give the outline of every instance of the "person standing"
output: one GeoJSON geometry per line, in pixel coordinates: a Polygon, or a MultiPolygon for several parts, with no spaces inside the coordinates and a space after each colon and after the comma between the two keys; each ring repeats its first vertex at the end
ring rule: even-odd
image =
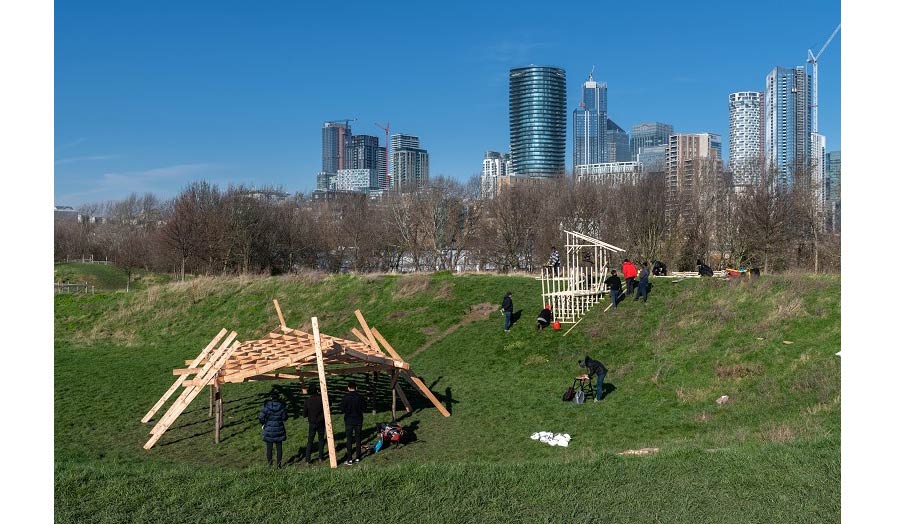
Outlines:
{"type": "Polygon", "coordinates": [[[613,269],[610,276],[604,281],[604,283],[609,291],[612,305],[614,309],[617,309],[617,305],[621,291],[621,280],[617,275],[616,270],[613,269]]]}
{"type": "Polygon", "coordinates": [[[316,435],[318,435],[318,458],[320,461],[324,460],[325,430],[325,421],[321,395],[320,395],[316,386],[312,385],[309,389],[309,394],[305,401],[304,408],[304,413],[308,420],[308,436],[305,454],[305,460],[307,464],[311,464],[311,454],[316,435]]]}
{"type": "Polygon", "coordinates": [[[511,320],[513,309],[512,294],[508,291],[504,297],[501,308],[504,315],[504,331],[508,332],[511,326],[511,320]]]}
{"type": "Polygon", "coordinates": [[[348,457],[345,463],[347,465],[360,462],[361,457],[361,433],[365,408],[365,401],[361,395],[356,391],[356,383],[352,381],[347,384],[347,392],[342,400],[341,409],[344,414],[344,418],[347,438],[348,457]],[[354,450],[356,455],[354,460],[354,450]]]}
{"type": "Polygon", "coordinates": [[[633,293],[635,285],[635,279],[637,276],[637,268],[629,259],[625,259],[622,268],[622,274],[625,279],[626,283],[626,290],[625,295],[629,295],[633,293]]]}
{"type": "Polygon", "coordinates": [[[282,456],[282,447],[283,443],[286,439],[285,421],[287,417],[287,413],[285,405],[281,400],[277,390],[273,390],[270,395],[270,399],[266,401],[258,417],[260,424],[262,424],[262,438],[266,444],[266,456],[268,465],[272,466],[272,451],[273,443],[276,448],[276,463],[278,468],[281,468],[282,456]]]}
{"type": "Polygon", "coordinates": [[[642,297],[642,301],[646,304],[647,299],[649,280],[649,276],[650,272],[646,260],[643,264],[638,276],[638,290],[634,300],[636,301],[642,297]]]}
{"type": "Polygon", "coordinates": [[[604,380],[608,370],[600,361],[592,359],[589,355],[586,355],[584,360],[579,361],[579,367],[586,368],[588,371],[588,379],[596,374],[597,378],[595,389],[595,402],[602,400],[603,394],[603,380],[604,380]]]}
{"type": "Polygon", "coordinates": [[[555,246],[551,246],[551,253],[548,262],[548,266],[553,268],[554,276],[556,276],[559,274],[560,264],[560,256],[558,251],[555,246]]]}

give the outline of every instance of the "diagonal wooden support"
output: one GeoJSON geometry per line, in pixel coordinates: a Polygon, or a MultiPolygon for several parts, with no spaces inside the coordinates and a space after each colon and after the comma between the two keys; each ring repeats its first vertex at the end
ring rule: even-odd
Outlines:
{"type": "Polygon", "coordinates": [[[373,335],[372,331],[367,323],[360,310],[358,309],[354,311],[354,313],[358,320],[369,341],[369,345],[374,349],[378,350],[378,345],[373,335]]]}
{"type": "Polygon", "coordinates": [[[280,326],[283,328],[287,327],[286,324],[285,320],[280,307],[277,299],[273,299],[274,306],[276,310],[278,318],[279,318],[280,326]]]}
{"type": "MultiPolygon", "coordinates": [[[[181,375],[166,392],[156,403],[141,420],[142,423],[147,423],[153,416],[180,387],[187,377],[187,375],[181,375]]],[[[227,333],[227,329],[223,328],[210,342],[193,361],[189,362],[189,367],[193,368],[202,361],[227,333]]]]}
{"type": "Polygon", "coordinates": [[[326,437],[329,453],[330,468],[337,469],[337,459],[332,427],[330,409],[322,350],[317,317],[312,317],[311,321],[313,332],[316,358],[319,377],[325,423],[326,437]]]}
{"type": "Polygon", "coordinates": [[[237,335],[233,330],[217,351],[210,357],[209,361],[198,375],[199,384],[195,386],[186,388],[150,432],[154,435],[145,443],[144,448],[149,450],[159,439],[190,403],[210,381],[217,377],[219,371],[232,352],[238,347],[239,343],[232,344],[237,335]]]}
{"type": "MultiPolygon", "coordinates": [[[[410,370],[407,364],[407,368],[400,372],[405,379],[432,402],[435,407],[447,418],[451,415],[422,381],[410,370]]],[[[403,363],[406,364],[402,358],[379,332],[373,327],[372,332],[373,334],[389,353],[393,357],[403,363]]]]}

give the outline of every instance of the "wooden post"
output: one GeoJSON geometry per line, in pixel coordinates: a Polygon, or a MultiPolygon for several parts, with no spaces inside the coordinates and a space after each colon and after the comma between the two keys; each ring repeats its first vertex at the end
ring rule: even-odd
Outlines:
{"type": "Polygon", "coordinates": [[[209,390],[209,405],[208,418],[212,418],[214,413],[215,391],[215,385],[210,383],[209,390]]]}
{"type": "Polygon", "coordinates": [[[285,319],[284,318],[280,307],[277,299],[273,299],[273,301],[276,311],[281,327],[286,327],[285,319]]]}
{"type": "Polygon", "coordinates": [[[214,393],[215,399],[215,408],[214,431],[214,435],[215,443],[218,444],[220,440],[220,403],[219,384],[209,386],[214,393]]]}
{"type": "Polygon", "coordinates": [[[330,466],[333,470],[337,468],[337,460],[334,440],[330,412],[330,408],[327,387],[326,378],[317,317],[311,319],[319,379],[321,391],[323,409],[325,421],[326,438],[329,452],[329,458],[330,466]]]}
{"type": "Polygon", "coordinates": [[[397,397],[396,393],[397,379],[398,375],[396,370],[392,370],[391,390],[392,394],[391,412],[392,418],[392,422],[396,420],[396,401],[397,397]]]}
{"type": "Polygon", "coordinates": [[[367,387],[368,393],[368,402],[371,409],[371,413],[374,415],[376,413],[375,404],[375,385],[371,378],[371,373],[366,373],[365,379],[367,387]]]}

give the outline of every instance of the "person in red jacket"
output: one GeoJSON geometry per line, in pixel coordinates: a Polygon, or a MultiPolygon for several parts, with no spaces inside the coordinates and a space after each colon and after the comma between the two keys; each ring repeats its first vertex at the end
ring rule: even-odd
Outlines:
{"type": "Polygon", "coordinates": [[[625,260],[622,266],[622,274],[625,279],[626,283],[626,290],[625,295],[631,295],[635,287],[635,280],[637,276],[637,268],[629,259],[625,259],[625,260]]]}

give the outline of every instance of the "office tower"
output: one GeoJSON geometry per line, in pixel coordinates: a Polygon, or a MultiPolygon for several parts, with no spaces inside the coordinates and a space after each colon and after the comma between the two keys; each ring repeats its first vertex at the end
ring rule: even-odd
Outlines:
{"type": "Polygon", "coordinates": [[[573,166],[601,163],[607,161],[607,136],[606,132],[607,114],[607,84],[603,82],[597,82],[593,79],[592,70],[588,80],[582,84],[582,97],[578,107],[573,112],[573,166]]]}
{"type": "Polygon", "coordinates": [[[610,119],[607,119],[606,129],[607,154],[607,158],[606,162],[624,162],[631,161],[632,156],[630,150],[629,138],[627,132],[610,119]]]}
{"type": "Polygon", "coordinates": [[[701,188],[713,189],[718,181],[721,173],[721,139],[719,135],[708,133],[681,133],[670,135],[666,158],[666,172],[667,190],[671,202],[679,193],[692,192],[701,188]]]}
{"type": "Polygon", "coordinates": [[[766,90],[763,104],[764,118],[764,150],[767,169],[777,169],[776,181],[779,186],[784,187],[793,185],[795,175],[809,168],[812,151],[810,122],[811,106],[811,89],[809,76],[802,65],[794,68],[775,67],[766,77],[766,90]]]}
{"type": "Polygon", "coordinates": [[[365,135],[353,135],[350,139],[348,150],[348,169],[354,170],[363,169],[369,169],[371,178],[369,187],[373,189],[382,189],[380,178],[379,151],[383,150],[379,145],[379,140],[377,136],[365,135]]]}
{"type": "Polygon", "coordinates": [[[338,170],[348,168],[347,153],[347,146],[351,136],[351,130],[348,119],[341,121],[328,121],[323,124],[322,133],[322,172],[330,174],[335,174],[338,170]]]}
{"type": "Polygon", "coordinates": [[[494,151],[486,151],[482,164],[481,185],[481,192],[482,198],[492,198],[496,195],[504,177],[512,176],[509,170],[511,164],[509,154],[504,154],[494,151]]]}
{"type": "Polygon", "coordinates": [[[668,143],[664,144],[651,146],[640,146],[640,152],[636,155],[636,160],[641,166],[641,171],[645,173],[655,173],[664,172],[666,168],[666,155],[668,143]]]}
{"type": "Polygon", "coordinates": [[[644,122],[632,126],[630,141],[630,147],[632,160],[637,160],[638,155],[641,154],[644,148],[657,147],[662,146],[663,150],[667,146],[670,135],[674,133],[674,129],[672,125],[659,122],[644,122]]]}
{"type": "Polygon", "coordinates": [[[392,174],[391,187],[399,192],[411,191],[427,182],[429,174],[429,159],[427,151],[421,148],[418,136],[401,134],[391,135],[392,163],[394,168],[392,174]]]}
{"type": "Polygon", "coordinates": [[[811,145],[810,168],[810,173],[812,185],[812,194],[815,200],[816,210],[822,219],[819,224],[820,227],[824,227],[824,214],[826,203],[826,171],[827,167],[826,148],[826,136],[816,133],[812,133],[810,137],[811,145]]]}
{"type": "Polygon", "coordinates": [[[841,155],[840,151],[833,151],[826,154],[826,187],[825,191],[826,199],[826,226],[832,233],[839,233],[841,229],[841,155]]]}
{"type": "Polygon", "coordinates": [[[566,78],[564,69],[546,66],[529,66],[511,69],[509,73],[509,90],[510,150],[513,170],[517,177],[562,177],[565,172],[566,134],[566,78]]]}
{"type": "Polygon", "coordinates": [[[729,166],[733,176],[733,185],[738,188],[759,184],[765,165],[764,160],[763,105],[764,93],[747,91],[733,93],[729,94],[729,128],[730,150],[729,166]]]}

